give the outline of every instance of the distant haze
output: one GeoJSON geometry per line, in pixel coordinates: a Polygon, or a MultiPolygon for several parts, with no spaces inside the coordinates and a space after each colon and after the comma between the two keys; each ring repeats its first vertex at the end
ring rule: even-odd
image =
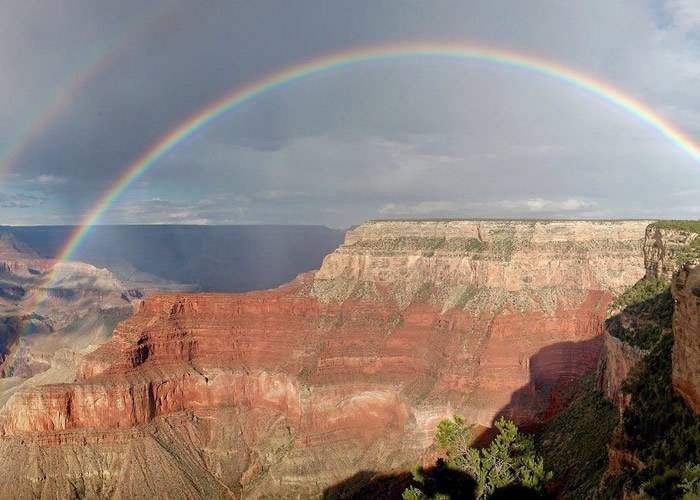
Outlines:
{"type": "MultiPolygon", "coordinates": [[[[319,268],[324,256],[333,251],[343,240],[344,231],[318,226],[149,226],[98,226],[93,229],[72,258],[110,269],[122,279],[144,279],[140,274],[146,273],[165,280],[196,285],[198,289],[205,291],[237,292],[275,287],[291,280],[299,273],[319,268]]],[[[28,227],[0,227],[0,231],[8,231],[46,257],[54,257],[73,228],[69,226],[32,226],[28,227]]]]}

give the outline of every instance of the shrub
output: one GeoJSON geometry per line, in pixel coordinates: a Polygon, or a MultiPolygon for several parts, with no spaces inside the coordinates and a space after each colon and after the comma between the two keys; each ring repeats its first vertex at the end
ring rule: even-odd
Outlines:
{"type": "MultiPolygon", "coordinates": [[[[443,420],[438,426],[435,439],[445,451],[447,458],[446,465],[451,469],[464,472],[475,481],[474,494],[476,499],[486,498],[494,494],[497,490],[520,485],[526,490],[540,490],[553,474],[545,469],[543,458],[536,453],[532,437],[520,433],[516,425],[511,421],[501,418],[494,424],[498,433],[488,447],[480,449],[471,446],[472,437],[472,426],[466,423],[463,418],[456,416],[451,420],[443,420]]],[[[411,487],[404,492],[404,499],[415,499],[428,498],[419,488],[411,487]]]]}
{"type": "Polygon", "coordinates": [[[662,280],[650,279],[643,279],[618,297],[612,307],[614,309],[624,308],[606,321],[606,329],[612,335],[630,344],[646,350],[651,349],[659,340],[663,334],[669,332],[671,327],[674,304],[668,284],[662,280]]]}
{"type": "MultiPolygon", "coordinates": [[[[650,224],[650,227],[658,229],[662,229],[684,231],[700,235],[700,221],[696,220],[667,220],[663,221],[660,221],[650,224]]],[[[687,248],[686,248],[676,256],[676,264],[680,266],[692,260],[696,260],[700,259],[700,236],[694,239],[687,248]]]]}
{"type": "Polygon", "coordinates": [[[669,284],[664,280],[660,278],[643,278],[626,290],[616,298],[611,305],[611,309],[618,310],[631,306],[637,305],[649,300],[665,292],[669,288],[669,284]]]}
{"type": "Polygon", "coordinates": [[[545,461],[552,469],[557,479],[557,486],[561,487],[560,497],[564,500],[569,499],[592,498],[608,466],[607,446],[619,420],[617,408],[604,398],[602,394],[595,390],[595,376],[591,375],[581,381],[580,390],[566,409],[544,425],[536,434],[536,444],[545,461]]]}
{"type": "Polygon", "coordinates": [[[690,486],[696,484],[693,474],[696,470],[687,464],[700,464],[700,420],[674,391],[671,380],[673,336],[669,334],[663,336],[651,350],[631,378],[624,384],[623,391],[631,396],[631,402],[625,410],[622,419],[622,446],[639,458],[643,466],[625,472],[627,484],[633,489],[640,490],[654,498],[679,498],[684,484],[690,486]]]}

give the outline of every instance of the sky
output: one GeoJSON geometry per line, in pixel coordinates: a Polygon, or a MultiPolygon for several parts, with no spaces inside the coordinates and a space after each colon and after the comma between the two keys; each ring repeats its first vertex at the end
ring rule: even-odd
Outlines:
{"type": "MultiPolygon", "coordinates": [[[[486,62],[425,58],[412,58],[355,65],[294,82],[232,110],[173,149],[122,195],[99,223],[248,224],[322,224],[339,228],[378,218],[494,217],[505,218],[700,218],[700,165],[650,126],[608,102],[578,88],[535,73],[486,62]]],[[[0,10],[0,224],[75,224],[133,160],[167,131],[210,102],[246,84],[302,61],[354,47],[416,41],[456,41],[511,50],[551,60],[608,82],[645,104],[700,143],[700,4],[697,0],[465,1],[364,0],[342,1],[184,1],[4,0],[0,10]]]]}

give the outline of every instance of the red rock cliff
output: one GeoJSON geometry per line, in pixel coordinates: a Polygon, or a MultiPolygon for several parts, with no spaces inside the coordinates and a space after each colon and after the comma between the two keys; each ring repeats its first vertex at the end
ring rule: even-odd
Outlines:
{"type": "Polygon", "coordinates": [[[277,290],[245,294],[154,295],[145,300],[137,314],[117,327],[112,340],[84,358],[75,383],[39,386],[18,391],[0,412],[0,482],[18,484],[26,497],[77,493],[81,496],[125,496],[147,494],[207,497],[311,494],[362,469],[384,469],[411,464],[430,446],[436,422],[455,411],[486,427],[502,412],[525,424],[535,422],[556,410],[557,394],[570,380],[596,368],[602,339],[602,321],[611,296],[644,275],[642,244],[646,222],[564,222],[448,221],[442,222],[371,222],[349,232],[344,245],[326,258],[321,269],[277,290]]]}
{"type": "Polygon", "coordinates": [[[700,413],[700,266],[687,265],[678,271],[672,283],[672,291],[676,304],[673,320],[674,345],[672,362],[673,366],[672,377],[673,385],[677,392],[682,395],[688,404],[696,413],[700,413]]]}

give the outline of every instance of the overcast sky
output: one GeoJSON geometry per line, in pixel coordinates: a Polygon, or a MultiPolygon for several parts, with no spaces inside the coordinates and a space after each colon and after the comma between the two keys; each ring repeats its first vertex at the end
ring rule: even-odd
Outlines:
{"type": "MultiPolygon", "coordinates": [[[[419,217],[700,217],[700,166],[659,133],[621,109],[582,90],[541,75],[484,62],[415,58],[352,66],[289,84],[226,114],[178,146],[123,195],[101,221],[107,223],[317,223],[343,228],[370,218],[419,217]]],[[[0,3],[0,172],[0,224],[75,223],[132,160],[157,138],[204,105],[238,87],[297,62],[350,47],[416,40],[453,40],[504,48],[549,59],[601,78],[642,101],[700,143],[700,0],[466,1],[304,1],[183,1],[7,0],[0,3]]]]}

